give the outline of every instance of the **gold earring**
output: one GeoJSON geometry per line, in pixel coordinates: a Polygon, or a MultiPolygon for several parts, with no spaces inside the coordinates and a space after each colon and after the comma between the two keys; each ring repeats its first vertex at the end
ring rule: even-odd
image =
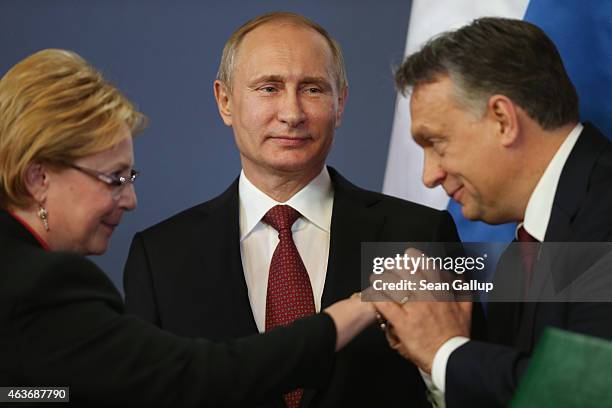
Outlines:
{"type": "Polygon", "coordinates": [[[46,209],[41,205],[39,205],[38,217],[40,218],[43,224],[46,231],[49,231],[48,217],[48,213],[46,209]]]}

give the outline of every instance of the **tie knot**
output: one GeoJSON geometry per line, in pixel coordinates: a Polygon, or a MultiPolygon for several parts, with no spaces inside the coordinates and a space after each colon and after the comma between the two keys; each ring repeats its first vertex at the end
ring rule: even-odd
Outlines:
{"type": "Polygon", "coordinates": [[[291,228],[293,224],[301,215],[299,212],[290,206],[286,205],[276,205],[267,212],[264,216],[263,221],[271,226],[278,231],[286,230],[291,228]]]}
{"type": "Polygon", "coordinates": [[[539,242],[535,238],[526,231],[524,227],[521,226],[518,230],[518,234],[517,232],[519,242],[539,242]]]}

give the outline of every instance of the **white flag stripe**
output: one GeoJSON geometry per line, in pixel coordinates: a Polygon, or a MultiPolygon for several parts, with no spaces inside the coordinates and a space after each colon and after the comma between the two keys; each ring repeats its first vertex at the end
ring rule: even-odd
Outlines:
{"type": "MultiPolygon", "coordinates": [[[[445,209],[448,204],[448,197],[441,187],[434,189],[429,189],[424,186],[421,181],[423,158],[422,150],[416,145],[410,136],[410,120],[408,99],[398,94],[383,188],[384,193],[413,201],[439,209],[445,209]]],[[[462,26],[479,17],[486,16],[499,16],[513,18],[523,18],[528,5],[528,0],[497,0],[493,1],[471,0],[413,0],[408,30],[405,56],[415,52],[431,37],[444,31],[462,26]]]]}

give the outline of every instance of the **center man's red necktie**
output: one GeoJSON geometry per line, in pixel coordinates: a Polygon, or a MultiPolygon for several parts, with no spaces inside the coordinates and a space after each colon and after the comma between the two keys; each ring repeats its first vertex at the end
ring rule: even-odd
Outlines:
{"type": "MultiPolygon", "coordinates": [[[[267,290],[266,307],[265,330],[268,331],[278,326],[285,326],[297,319],[315,314],[315,308],[311,283],[305,267],[293,240],[291,228],[293,224],[301,215],[298,211],[287,205],[277,205],[268,211],[263,218],[263,222],[267,223],[278,231],[279,242],[273,254],[270,266],[267,290]]],[[[303,393],[301,388],[284,395],[288,408],[297,408],[303,393]]]]}

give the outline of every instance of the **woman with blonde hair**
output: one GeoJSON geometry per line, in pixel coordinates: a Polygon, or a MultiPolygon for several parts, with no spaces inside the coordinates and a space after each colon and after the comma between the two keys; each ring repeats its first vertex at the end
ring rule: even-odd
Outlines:
{"type": "Polygon", "coordinates": [[[136,197],[133,185],[139,174],[133,167],[133,136],[144,128],[146,118],[95,69],[73,52],[50,49],[35,53],[14,66],[0,81],[0,252],[3,260],[0,281],[0,386],[70,386],[70,402],[90,405],[195,406],[235,406],[262,400],[297,387],[323,387],[333,366],[333,353],[374,320],[373,308],[357,299],[340,301],[319,314],[296,322],[289,326],[226,344],[178,338],[124,313],[123,303],[116,289],[103,272],[82,255],[105,253],[110,238],[125,212],[136,208],[136,197]]]}

